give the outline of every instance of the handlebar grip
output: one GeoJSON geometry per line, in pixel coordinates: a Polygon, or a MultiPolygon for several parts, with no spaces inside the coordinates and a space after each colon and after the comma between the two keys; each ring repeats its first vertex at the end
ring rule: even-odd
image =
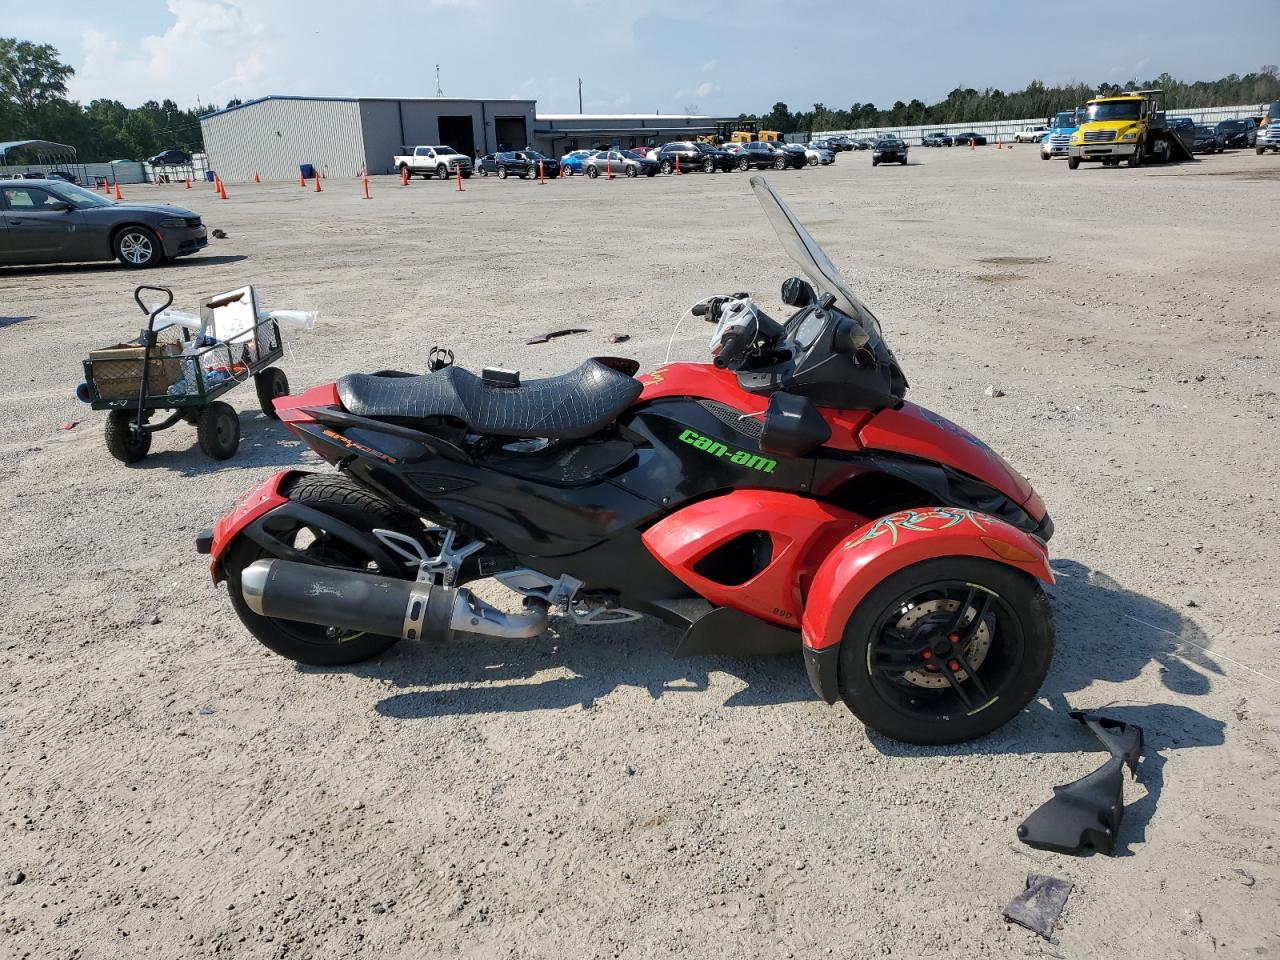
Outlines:
{"type": "Polygon", "coordinates": [[[699,303],[693,307],[691,312],[693,316],[705,316],[707,313],[710,305],[706,303],[699,303]]]}

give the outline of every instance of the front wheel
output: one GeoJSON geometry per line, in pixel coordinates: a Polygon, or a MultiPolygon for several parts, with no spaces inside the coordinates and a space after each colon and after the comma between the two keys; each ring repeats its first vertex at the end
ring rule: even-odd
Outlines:
{"type": "Polygon", "coordinates": [[[131,268],[144,268],[158,265],[164,258],[164,252],[158,237],[149,229],[139,226],[130,226],[120,231],[116,236],[114,246],[116,257],[124,266],[131,268]]]}
{"type": "Polygon", "coordinates": [[[808,165],[812,167],[813,166],[817,166],[819,162],[818,158],[814,157],[809,157],[807,161],[808,165]]]}
{"type": "Polygon", "coordinates": [[[632,179],[638,175],[639,169],[637,165],[629,165],[624,168],[625,176],[632,179]]]}
{"type": "MultiPolygon", "coordinates": [[[[255,638],[272,651],[296,662],[318,666],[348,665],[375,657],[394,645],[399,638],[263,617],[253,612],[244,601],[241,588],[242,570],[258,559],[271,559],[273,555],[245,536],[230,549],[224,567],[230,596],[237,615],[255,638]]],[[[412,537],[419,533],[411,522],[386,503],[345,476],[303,475],[286,493],[289,500],[309,507],[365,534],[377,529],[389,529],[412,537]]],[[[377,572],[389,576],[406,576],[405,569],[386,570],[376,569],[376,559],[362,551],[359,545],[296,521],[287,521],[271,531],[272,536],[318,565],[377,572]]]]}
{"type": "Polygon", "coordinates": [[[1069,157],[1068,160],[1068,168],[1071,170],[1076,170],[1079,166],[1080,162],[1079,158],[1069,157]]]}
{"type": "Polygon", "coordinates": [[[449,174],[446,166],[442,164],[436,168],[436,175],[440,180],[444,180],[448,179],[449,174]]]}
{"type": "Polygon", "coordinates": [[[660,168],[663,175],[672,175],[674,170],[672,162],[668,160],[661,161],[660,168]]]}
{"type": "Polygon", "coordinates": [[[785,158],[779,157],[774,161],[773,166],[775,170],[783,170],[787,166],[785,158]]]}
{"type": "Polygon", "coordinates": [[[1128,167],[1135,168],[1141,165],[1142,161],[1142,154],[1144,147],[1143,142],[1139,141],[1134,149],[1133,153],[1128,156],[1126,162],[1128,167]]]}
{"type": "Polygon", "coordinates": [[[737,169],[742,172],[744,172],[748,170],[750,166],[749,161],[744,158],[740,158],[737,163],[737,169]]]}
{"type": "Polygon", "coordinates": [[[149,432],[137,433],[133,428],[136,423],[136,413],[125,410],[113,410],[108,415],[105,427],[105,439],[108,452],[118,461],[128,464],[139,462],[146,457],[151,445],[151,436],[149,432]]]}
{"type": "Polygon", "coordinates": [[[594,166],[586,168],[586,172],[589,179],[596,179],[599,175],[599,170],[594,166]]]}
{"type": "Polygon", "coordinates": [[[715,173],[715,162],[709,159],[704,161],[702,168],[703,172],[707,174],[715,173]]]}
{"type": "Polygon", "coordinates": [[[844,630],[839,655],[839,688],[847,705],[867,726],[892,739],[918,744],[943,744],[967,741],[990,733],[1017,715],[1036,693],[1049,670],[1053,649],[1053,626],[1048,602],[1038,582],[1025,573],[989,560],[956,556],[922,561],[891,575],[874,588],[856,608],[844,630]]]}
{"type": "Polygon", "coordinates": [[[507,171],[505,167],[499,166],[497,169],[497,177],[503,180],[507,178],[507,171]]]}

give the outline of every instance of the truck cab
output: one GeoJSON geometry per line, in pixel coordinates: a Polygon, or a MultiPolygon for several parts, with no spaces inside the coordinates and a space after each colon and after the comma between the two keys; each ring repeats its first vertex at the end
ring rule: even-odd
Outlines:
{"type": "Polygon", "coordinates": [[[1100,162],[1106,166],[1117,166],[1123,160],[1131,167],[1136,167],[1147,161],[1166,162],[1172,159],[1193,159],[1191,152],[1194,145],[1194,126],[1188,136],[1185,130],[1170,128],[1161,105],[1163,90],[1139,90],[1094,98],[1087,102],[1085,115],[1079,128],[1071,135],[1068,148],[1068,166],[1075,171],[1081,162],[1100,162]]]}
{"type": "Polygon", "coordinates": [[[1085,112],[1081,106],[1071,109],[1057,112],[1051,120],[1048,133],[1041,141],[1041,158],[1045,160],[1067,156],[1071,137],[1079,127],[1085,112]]]}

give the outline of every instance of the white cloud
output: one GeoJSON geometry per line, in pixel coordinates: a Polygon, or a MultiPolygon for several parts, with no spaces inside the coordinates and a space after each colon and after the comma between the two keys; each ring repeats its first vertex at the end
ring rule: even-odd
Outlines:
{"type": "Polygon", "coordinates": [[[700,72],[707,73],[715,69],[718,65],[718,60],[712,59],[703,65],[700,72]]]}
{"type": "Polygon", "coordinates": [[[171,98],[186,106],[197,101],[219,103],[236,96],[247,99],[260,93],[257,89],[271,61],[272,49],[263,24],[251,13],[247,0],[168,0],[167,6],[175,21],[164,33],[143,37],[135,50],[126,51],[118,42],[95,28],[82,32],[83,60],[70,86],[72,95],[84,101],[107,96],[132,106],[147,100],[171,98]]]}
{"type": "Polygon", "coordinates": [[[698,97],[703,98],[707,97],[718,91],[718,87],[714,83],[708,82],[702,82],[696,89],[696,93],[698,97]]]}

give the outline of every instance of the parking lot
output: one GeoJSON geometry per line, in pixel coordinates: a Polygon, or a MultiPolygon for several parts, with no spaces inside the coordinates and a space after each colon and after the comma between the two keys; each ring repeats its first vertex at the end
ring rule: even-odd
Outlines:
{"type": "MultiPolygon", "coordinates": [[[[676,632],[647,620],[603,631],[564,626],[530,642],[458,638],[442,647],[401,643],[380,660],[336,671],[299,668],[261,648],[240,625],[192,542],[238,495],[282,467],[328,468],[257,411],[251,388],[227,395],[241,413],[242,451],[224,463],[204,458],[184,424],[157,436],[150,457],[132,469],[108,457],[99,415],[73,397],[87,350],[129,339],[146,320],[130,300],[135,283],[165,283],[188,310],[203,296],[251,282],[265,306],[320,309],[315,333],[289,333],[285,368],[296,391],[354,370],[423,369],[432,345],[452,347],[460,364],[552,374],[600,353],[660,364],[681,311],[709,293],[749,290],[775,316],[789,266],[742,173],[623,179],[416,181],[328,179],[321,194],[294,184],[231,184],[224,202],[206,185],[126,188],[126,197],[188,205],[225,234],[200,254],[142,274],[112,264],[0,270],[0,512],[0,585],[9,622],[0,657],[0,877],[22,871],[24,882],[0,887],[0,955],[19,957],[584,957],[1251,957],[1279,951],[1280,681],[1276,551],[1280,368],[1275,227],[1280,220],[1280,157],[1239,151],[1180,166],[1069,170],[1030,147],[912,151],[909,165],[873,168],[866,153],[842,153],[834,166],[767,174],[880,320],[918,401],[974,431],[1028,476],[1054,515],[1056,661],[1038,701],[992,738],[948,748],[907,747],[866,733],[847,711],[815,700],[799,658],[672,660],[676,632]],[[1148,750],[1127,799],[1117,857],[1069,858],[1020,845],[1013,828],[1061,785],[1099,766],[1095,740],[1064,714],[1089,707],[1144,727],[1148,750]],[[1075,883],[1054,944],[1004,922],[1000,909],[1034,871],[1075,883]],[[526,338],[568,326],[589,331],[531,347],[526,338]]],[[[704,360],[709,326],[687,318],[674,338],[673,359],[704,360]]]]}

